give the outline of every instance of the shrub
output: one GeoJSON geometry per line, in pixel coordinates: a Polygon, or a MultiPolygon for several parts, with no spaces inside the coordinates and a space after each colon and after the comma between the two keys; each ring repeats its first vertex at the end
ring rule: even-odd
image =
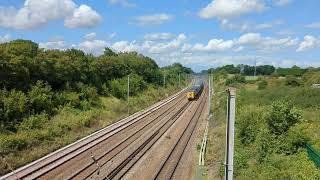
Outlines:
{"type": "Polygon", "coordinates": [[[28,95],[30,106],[30,108],[32,112],[32,114],[38,114],[44,111],[45,112],[49,113],[47,114],[52,114],[53,112],[54,103],[53,102],[53,91],[52,93],[51,88],[48,84],[41,82],[43,81],[37,81],[36,85],[32,86],[30,92],[29,90],[28,95]]]}
{"type": "Polygon", "coordinates": [[[302,78],[304,83],[305,84],[309,86],[313,84],[319,84],[320,82],[320,71],[312,71],[310,70],[308,71],[304,74],[302,78]]]}
{"type": "Polygon", "coordinates": [[[244,83],[246,82],[245,78],[246,77],[238,74],[229,79],[227,79],[225,84],[228,86],[231,85],[231,86],[236,84],[239,83],[244,83]]]}
{"type": "Polygon", "coordinates": [[[126,95],[126,83],[125,79],[113,79],[115,80],[111,80],[109,83],[110,90],[110,94],[114,96],[115,97],[125,99],[126,95]]]}
{"type": "Polygon", "coordinates": [[[24,119],[19,125],[19,130],[26,130],[39,129],[43,127],[48,120],[49,119],[47,114],[43,113],[42,114],[36,115],[32,115],[29,117],[24,119]]]}
{"type": "Polygon", "coordinates": [[[285,85],[290,86],[296,87],[301,85],[301,81],[295,77],[290,75],[288,76],[286,76],[285,85]]]}
{"type": "Polygon", "coordinates": [[[21,150],[27,147],[28,145],[28,144],[25,137],[17,134],[18,135],[6,135],[0,136],[0,154],[2,154],[4,155],[9,153],[15,151],[21,150]]]}
{"type": "Polygon", "coordinates": [[[15,130],[14,126],[19,122],[23,119],[22,118],[28,115],[29,108],[28,105],[28,101],[27,97],[23,92],[19,91],[13,90],[9,92],[4,90],[1,94],[2,94],[2,98],[0,100],[0,105],[3,107],[0,107],[1,111],[1,115],[2,114],[0,118],[2,126],[3,126],[8,129],[15,130]]]}
{"type": "Polygon", "coordinates": [[[258,85],[258,89],[261,90],[266,88],[268,84],[266,80],[263,80],[259,82],[258,85]]]}
{"type": "Polygon", "coordinates": [[[81,99],[80,101],[79,94],[75,92],[62,91],[64,92],[59,92],[55,94],[55,99],[54,99],[56,106],[66,106],[76,107],[80,107],[81,99]]]}
{"type": "Polygon", "coordinates": [[[254,106],[247,106],[249,107],[239,109],[237,116],[238,117],[236,123],[238,133],[237,134],[241,142],[241,143],[246,144],[252,143],[255,139],[258,133],[262,126],[263,121],[263,108],[258,108],[254,106]]]}
{"type": "Polygon", "coordinates": [[[293,106],[292,102],[283,100],[278,100],[273,103],[272,102],[271,109],[268,113],[266,120],[269,128],[272,133],[276,135],[280,135],[288,131],[290,127],[291,127],[297,123],[302,121],[302,119],[301,112],[293,106]]]}

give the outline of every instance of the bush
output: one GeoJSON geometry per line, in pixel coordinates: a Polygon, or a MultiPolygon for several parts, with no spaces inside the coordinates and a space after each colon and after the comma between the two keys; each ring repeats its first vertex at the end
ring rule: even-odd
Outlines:
{"type": "Polygon", "coordinates": [[[25,137],[20,135],[2,135],[4,136],[0,136],[0,154],[4,155],[9,153],[15,151],[21,150],[27,147],[28,145],[27,141],[25,137]]]}
{"type": "Polygon", "coordinates": [[[124,79],[113,79],[115,80],[111,80],[109,84],[110,90],[110,94],[114,96],[115,97],[123,99],[125,99],[126,95],[126,80],[124,79]]]}
{"type": "Polygon", "coordinates": [[[31,115],[30,117],[26,118],[21,122],[19,126],[19,130],[26,130],[39,129],[45,126],[45,125],[48,121],[48,115],[44,113],[37,115],[31,115]]]}
{"type": "Polygon", "coordinates": [[[245,78],[246,77],[239,74],[236,74],[236,75],[229,79],[227,79],[225,84],[228,86],[232,86],[238,83],[244,83],[246,82],[245,78]]]}
{"type": "Polygon", "coordinates": [[[300,80],[293,76],[289,75],[290,76],[286,76],[285,85],[289,86],[296,87],[301,85],[301,80],[300,80]]]}
{"type": "Polygon", "coordinates": [[[1,114],[2,114],[0,118],[1,122],[0,121],[1,125],[2,126],[8,129],[14,130],[15,128],[14,129],[15,124],[16,124],[22,120],[22,118],[28,115],[29,108],[28,105],[28,101],[27,97],[23,92],[19,91],[13,90],[9,92],[5,90],[1,91],[2,97],[0,100],[0,109],[1,114]]]}
{"type": "Polygon", "coordinates": [[[264,109],[262,108],[258,108],[254,106],[249,106],[245,108],[240,108],[237,113],[237,118],[238,116],[236,123],[238,133],[237,134],[242,144],[249,144],[253,142],[262,126],[263,121],[263,113],[264,109]]]}
{"type": "Polygon", "coordinates": [[[258,89],[261,90],[266,88],[268,84],[269,83],[265,80],[263,80],[259,82],[258,85],[258,89]]]}
{"type": "MultiPolygon", "coordinates": [[[[119,79],[115,79],[111,81],[110,80],[109,86],[110,90],[110,94],[117,98],[126,99],[127,97],[127,85],[128,81],[127,77],[126,77],[119,79]]],[[[147,88],[147,84],[146,83],[141,76],[135,74],[131,74],[130,77],[130,96],[138,95],[139,94],[146,88],[147,88]]]]}
{"type": "MultiPolygon", "coordinates": [[[[85,107],[88,108],[88,106],[97,105],[98,103],[99,97],[97,91],[98,90],[94,87],[89,86],[82,83],[77,83],[76,86],[77,86],[77,90],[79,93],[79,97],[81,101],[86,101],[79,104],[86,104],[85,107]]],[[[81,108],[84,108],[84,106],[81,106],[81,108]]]]}
{"type": "Polygon", "coordinates": [[[306,84],[307,86],[311,86],[313,84],[320,84],[320,71],[312,71],[310,70],[308,71],[304,74],[302,78],[305,85],[306,84]]]}
{"type": "Polygon", "coordinates": [[[45,112],[49,114],[53,114],[54,103],[53,102],[53,91],[52,93],[51,88],[48,84],[41,82],[43,81],[37,81],[36,85],[32,86],[31,85],[31,89],[28,93],[29,102],[31,111],[32,111],[32,114],[38,114],[42,112],[45,112]]]}
{"type": "Polygon", "coordinates": [[[271,109],[268,113],[266,120],[269,128],[272,133],[276,135],[280,135],[288,131],[290,127],[291,127],[297,123],[302,121],[302,116],[300,111],[296,109],[290,101],[278,100],[271,105],[271,109]]]}
{"type": "Polygon", "coordinates": [[[78,107],[79,109],[81,101],[78,93],[74,92],[62,91],[64,92],[59,92],[55,94],[55,99],[54,99],[56,107],[63,106],[69,106],[77,108],[78,107]]]}

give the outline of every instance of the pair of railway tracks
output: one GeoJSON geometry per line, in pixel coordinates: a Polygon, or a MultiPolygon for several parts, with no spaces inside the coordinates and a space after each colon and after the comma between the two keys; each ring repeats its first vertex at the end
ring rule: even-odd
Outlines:
{"type": "MultiPolygon", "coordinates": [[[[139,112],[93,134],[70,145],[15,171],[1,178],[0,179],[85,179],[96,178],[119,179],[123,177],[131,168],[152,146],[171,126],[191,104],[191,102],[186,101],[184,95],[184,90],[157,104],[142,112],[139,112]]],[[[190,120],[189,124],[194,130],[195,125],[190,120]]],[[[189,128],[192,133],[192,128],[189,128]]]]}

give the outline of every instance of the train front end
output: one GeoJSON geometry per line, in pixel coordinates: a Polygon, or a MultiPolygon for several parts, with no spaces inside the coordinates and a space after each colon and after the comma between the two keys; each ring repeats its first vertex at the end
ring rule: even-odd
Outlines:
{"type": "Polygon", "coordinates": [[[189,101],[194,100],[196,95],[194,91],[190,91],[188,92],[187,93],[187,98],[189,101]]]}

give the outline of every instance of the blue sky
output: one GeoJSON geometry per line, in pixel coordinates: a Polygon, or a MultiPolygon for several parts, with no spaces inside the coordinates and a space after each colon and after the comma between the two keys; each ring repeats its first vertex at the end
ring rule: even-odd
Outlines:
{"type": "Polygon", "coordinates": [[[320,45],[320,18],[319,14],[320,1],[316,0],[301,1],[295,0],[212,0],[195,1],[189,0],[160,0],[156,1],[130,0],[5,0],[0,2],[0,43],[19,38],[32,40],[39,43],[40,47],[48,49],[66,49],[71,47],[81,49],[86,52],[98,55],[102,53],[105,46],[110,47],[116,51],[136,51],[153,58],[162,66],[175,62],[179,62],[198,71],[231,63],[238,64],[242,63],[249,64],[269,64],[286,67],[297,65],[305,67],[312,66],[320,67],[320,55],[319,51],[320,45]]]}

